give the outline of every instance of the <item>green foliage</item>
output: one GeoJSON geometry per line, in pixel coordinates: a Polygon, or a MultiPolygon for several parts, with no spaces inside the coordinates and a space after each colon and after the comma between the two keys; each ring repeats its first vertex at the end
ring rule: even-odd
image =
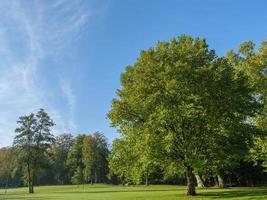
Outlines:
{"type": "Polygon", "coordinates": [[[51,127],[55,125],[52,120],[46,112],[41,108],[36,115],[32,114],[25,116],[20,117],[18,121],[20,127],[15,130],[17,134],[14,140],[14,147],[18,150],[20,162],[24,163],[24,170],[25,180],[29,187],[29,192],[31,193],[35,192],[33,190],[34,182],[36,179],[38,173],[40,173],[41,168],[46,164],[45,159],[48,155],[48,150],[50,149],[51,145],[54,140],[53,135],[49,132],[51,132],[51,127]]]}
{"type": "Polygon", "coordinates": [[[256,125],[259,130],[258,134],[254,134],[254,146],[250,150],[249,158],[255,162],[260,162],[267,163],[266,153],[267,153],[266,149],[266,145],[267,125],[266,127],[267,121],[267,45],[266,41],[263,41],[258,49],[255,49],[255,45],[250,41],[241,44],[238,53],[231,53],[235,58],[235,68],[239,71],[241,71],[246,74],[249,79],[249,83],[253,89],[254,97],[262,106],[262,111],[251,119],[252,123],[256,125]]]}
{"type": "Polygon", "coordinates": [[[56,182],[56,183],[61,184],[65,184],[69,183],[69,178],[70,180],[69,173],[69,169],[67,165],[66,164],[68,156],[68,153],[72,146],[73,142],[73,136],[70,134],[64,134],[60,135],[55,138],[55,142],[52,148],[52,154],[53,170],[56,182]]]}
{"type": "Polygon", "coordinates": [[[262,163],[267,169],[267,137],[255,137],[254,140],[254,144],[253,148],[250,149],[250,153],[249,155],[250,159],[251,159],[256,162],[264,162],[262,163]]]}
{"type": "Polygon", "coordinates": [[[265,40],[257,50],[254,43],[250,41],[242,43],[237,52],[229,51],[227,55],[220,57],[216,55],[214,50],[209,49],[205,39],[197,38],[183,35],[168,42],[160,42],[154,47],[142,52],[137,60],[132,66],[128,66],[121,76],[121,89],[117,90],[117,96],[112,102],[112,107],[108,115],[112,126],[117,127],[122,136],[114,140],[110,153],[107,141],[104,135],[98,132],[90,135],[78,135],[74,137],[69,134],[62,134],[55,138],[51,133],[51,129],[55,124],[46,112],[42,109],[36,114],[30,114],[19,118],[13,147],[0,149],[0,187],[29,185],[29,193],[33,193],[33,186],[45,184],[78,184],[106,182],[108,173],[112,182],[126,184],[180,183],[184,184],[185,180],[183,176],[187,174],[188,194],[195,195],[193,172],[204,180],[207,184],[212,185],[216,181],[215,177],[220,177],[221,184],[226,177],[226,184],[249,185],[266,182],[266,175],[263,170],[267,165],[267,114],[267,44],[265,40]]]}
{"type": "MultiPolygon", "coordinates": [[[[252,95],[252,89],[248,86],[246,75],[240,72],[236,73],[231,63],[225,58],[220,58],[216,57],[214,50],[209,50],[207,43],[204,39],[196,38],[194,39],[188,36],[182,36],[167,42],[159,42],[156,47],[143,51],[134,66],[128,66],[125,72],[121,77],[121,89],[117,91],[118,98],[113,100],[112,104],[112,108],[108,115],[111,121],[112,125],[118,127],[123,136],[128,137],[132,132],[136,132],[134,137],[138,137],[139,130],[143,130],[141,134],[151,133],[154,138],[159,138],[163,141],[153,147],[161,149],[157,151],[165,151],[165,155],[171,162],[175,162],[186,169],[198,169],[201,165],[205,166],[206,160],[211,158],[210,153],[220,145],[220,139],[223,134],[234,133],[233,125],[237,124],[242,126],[246,124],[245,120],[249,116],[254,116],[259,106],[252,95]],[[226,130],[222,134],[222,130],[226,130]]],[[[244,52],[250,51],[249,48],[244,48],[244,52]]],[[[244,132],[238,136],[240,138],[244,132]]]]}
{"type": "Polygon", "coordinates": [[[11,181],[10,181],[12,177],[12,172],[14,168],[15,162],[15,152],[13,148],[3,148],[1,149],[0,150],[0,180],[3,180],[1,181],[0,182],[0,187],[4,187],[7,189],[11,181]]]}
{"type": "Polygon", "coordinates": [[[83,146],[83,141],[85,137],[85,135],[78,135],[74,140],[73,145],[72,145],[68,155],[67,161],[66,163],[70,170],[71,178],[73,184],[79,184],[83,183],[84,179],[84,173],[83,175],[84,166],[82,158],[83,158],[82,150],[83,146]]]}
{"type": "Polygon", "coordinates": [[[107,159],[109,152],[107,142],[107,140],[104,135],[98,132],[97,132],[92,135],[85,136],[84,140],[83,141],[83,162],[85,167],[84,171],[86,180],[88,183],[91,179],[91,183],[96,182],[104,182],[107,180],[108,166],[107,159]]]}
{"type": "Polygon", "coordinates": [[[109,153],[108,148],[107,140],[102,133],[97,132],[92,135],[78,135],[74,140],[73,144],[70,149],[67,160],[67,165],[70,171],[71,177],[71,182],[75,184],[87,183],[91,180],[91,183],[96,182],[107,182],[108,167],[107,158],[109,153]]]}
{"type": "Polygon", "coordinates": [[[71,178],[71,183],[74,184],[78,184],[76,185],[83,183],[84,183],[84,176],[83,169],[81,167],[77,167],[72,177],[71,178]]]}

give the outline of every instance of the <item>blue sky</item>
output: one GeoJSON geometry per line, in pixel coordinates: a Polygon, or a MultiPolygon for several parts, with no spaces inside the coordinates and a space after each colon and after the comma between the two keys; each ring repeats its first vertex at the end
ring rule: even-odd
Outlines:
{"type": "Polygon", "coordinates": [[[111,99],[115,97],[115,90],[120,87],[119,79],[126,66],[133,64],[138,57],[140,51],[155,45],[157,41],[170,39],[181,34],[188,34],[195,36],[205,37],[212,48],[216,49],[218,54],[222,55],[230,49],[236,49],[241,41],[252,40],[258,43],[262,40],[267,39],[266,13],[267,1],[263,0],[248,1],[250,0],[170,0],[166,1],[158,0],[82,0],[62,0],[16,1],[10,0],[8,1],[0,1],[0,82],[0,147],[11,145],[18,117],[36,111],[42,107],[51,115],[57,125],[53,130],[56,135],[65,132],[74,134],[100,131],[104,133],[110,142],[118,135],[115,129],[109,127],[109,122],[106,118],[106,114],[110,108],[111,99]]]}

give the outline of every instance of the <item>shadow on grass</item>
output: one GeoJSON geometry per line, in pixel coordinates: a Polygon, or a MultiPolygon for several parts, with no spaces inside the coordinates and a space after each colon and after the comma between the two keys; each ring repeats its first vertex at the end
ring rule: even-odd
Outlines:
{"type": "Polygon", "coordinates": [[[88,194],[93,193],[91,194],[96,193],[134,193],[143,192],[141,193],[146,192],[171,192],[181,190],[185,190],[183,189],[171,189],[161,190],[157,190],[153,189],[155,190],[119,190],[115,191],[109,190],[90,191],[85,191],[87,190],[83,191],[82,190],[78,191],[67,191],[69,192],[63,191],[56,191],[52,193],[64,193],[68,194],[85,193],[90,193],[88,194]]]}
{"type": "Polygon", "coordinates": [[[232,190],[230,189],[226,191],[222,191],[210,192],[204,193],[200,192],[198,196],[204,197],[208,197],[213,199],[228,198],[234,198],[249,197],[253,198],[260,197],[262,197],[261,198],[266,196],[267,198],[267,189],[265,188],[254,188],[256,189],[250,188],[245,188],[243,189],[237,189],[239,190],[234,189],[232,190]]]}
{"type": "Polygon", "coordinates": [[[0,200],[8,200],[12,199],[21,200],[25,199],[26,200],[26,199],[29,200],[44,200],[49,198],[43,197],[37,197],[31,196],[33,197],[25,196],[10,195],[6,195],[5,197],[1,197],[1,194],[0,196],[0,200]]]}

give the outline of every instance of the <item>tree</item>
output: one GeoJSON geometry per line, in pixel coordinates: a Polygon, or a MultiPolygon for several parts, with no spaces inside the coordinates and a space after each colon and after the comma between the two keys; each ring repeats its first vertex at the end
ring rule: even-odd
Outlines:
{"type": "Polygon", "coordinates": [[[11,148],[4,148],[0,149],[0,177],[5,180],[3,183],[5,186],[5,193],[7,193],[7,189],[9,184],[9,182],[11,175],[12,170],[14,166],[14,150],[11,148]]]}
{"type": "Polygon", "coordinates": [[[218,184],[216,186],[223,188],[225,187],[225,175],[229,174],[234,169],[239,166],[240,162],[245,160],[251,147],[253,143],[253,136],[257,134],[258,131],[255,126],[245,123],[241,121],[243,123],[233,120],[229,125],[225,126],[225,129],[221,130],[220,135],[218,135],[216,143],[218,144],[211,149],[210,157],[206,166],[210,170],[210,174],[215,175],[215,184],[218,180],[218,184]]]}
{"type": "Polygon", "coordinates": [[[61,135],[60,135],[55,138],[55,142],[52,148],[53,156],[52,155],[53,161],[53,170],[56,181],[56,183],[65,184],[69,183],[69,178],[70,180],[69,173],[69,169],[66,163],[67,162],[68,154],[68,153],[71,148],[73,141],[73,136],[70,134],[63,134],[61,135]]]}
{"type": "Polygon", "coordinates": [[[103,182],[106,180],[106,176],[108,172],[108,167],[107,158],[109,153],[108,149],[107,140],[104,136],[104,135],[98,132],[97,132],[92,135],[88,135],[84,137],[83,144],[83,163],[85,168],[84,169],[84,173],[87,183],[90,179],[91,184],[99,182],[103,182]]]}
{"type": "MultiPolygon", "coordinates": [[[[54,136],[51,132],[51,129],[55,124],[48,114],[43,110],[45,109],[40,109],[35,116],[36,118],[36,128],[34,136],[34,169],[35,167],[34,173],[39,174],[40,176],[42,168],[47,168],[48,166],[48,161],[50,157],[52,146],[55,141],[54,136]]],[[[38,176],[37,176],[33,178],[38,178],[38,176]]]]}
{"type": "Polygon", "coordinates": [[[203,163],[209,156],[211,149],[218,144],[216,138],[227,123],[233,119],[242,123],[244,115],[253,115],[256,106],[250,94],[251,90],[246,84],[246,77],[241,74],[236,75],[231,65],[227,59],[216,57],[214,50],[209,50],[206,40],[197,38],[194,39],[188,36],[182,36],[178,38],[174,38],[171,42],[159,42],[155,48],[151,48],[146,51],[142,51],[140,57],[133,66],[128,66],[121,77],[122,88],[117,91],[118,98],[113,100],[111,110],[108,115],[111,121],[113,126],[117,126],[123,135],[127,135],[129,129],[133,129],[138,130],[142,129],[144,133],[151,133],[155,137],[159,137],[163,142],[163,148],[166,152],[166,157],[170,158],[185,170],[187,179],[187,195],[196,195],[193,174],[194,169],[204,164],[203,163]]]}
{"type": "Polygon", "coordinates": [[[95,182],[103,182],[107,181],[108,169],[108,160],[109,152],[107,138],[102,134],[103,133],[97,132],[93,134],[94,139],[95,137],[96,145],[96,159],[95,182]]]}
{"type": "Polygon", "coordinates": [[[267,163],[267,159],[266,155],[267,151],[266,149],[267,133],[267,125],[266,127],[267,121],[267,41],[263,41],[258,49],[255,49],[255,45],[252,41],[248,41],[240,44],[237,54],[232,50],[228,53],[228,57],[234,64],[236,70],[241,71],[246,74],[249,79],[249,83],[254,91],[254,96],[257,101],[262,105],[262,109],[260,113],[252,119],[250,119],[257,127],[260,131],[254,135],[254,144],[251,148],[249,157],[256,162],[263,162],[263,164],[267,163]]]}
{"type": "Polygon", "coordinates": [[[155,143],[159,144],[159,142],[155,142],[155,137],[153,138],[153,134],[148,133],[144,134],[142,131],[139,133],[137,129],[132,130],[127,130],[127,136],[124,137],[122,141],[116,141],[117,143],[112,146],[112,152],[110,158],[110,165],[112,172],[122,178],[122,177],[129,182],[136,184],[144,183],[147,187],[149,184],[149,179],[151,174],[160,168],[161,160],[156,158],[161,156],[155,155],[160,152],[154,151],[154,145],[155,143]]]}
{"type": "Polygon", "coordinates": [[[42,166],[46,157],[48,153],[48,149],[50,148],[53,141],[53,135],[49,132],[51,132],[51,127],[55,125],[52,120],[44,110],[40,109],[36,115],[32,114],[20,117],[18,121],[20,127],[15,130],[16,134],[14,141],[14,146],[18,149],[20,161],[26,165],[26,167],[24,167],[26,180],[29,188],[29,193],[34,193],[34,181],[38,174],[38,172],[42,166]]]}
{"type": "Polygon", "coordinates": [[[17,134],[14,141],[14,146],[19,149],[20,154],[20,158],[26,165],[26,177],[28,185],[29,191],[29,193],[33,193],[33,181],[34,171],[33,173],[34,167],[34,137],[36,126],[36,120],[34,114],[31,114],[27,116],[23,116],[19,118],[18,124],[20,124],[20,127],[15,130],[17,134]]]}
{"type": "Polygon", "coordinates": [[[112,146],[112,150],[109,156],[109,163],[110,175],[115,174],[120,178],[123,185],[129,181],[133,180],[132,176],[134,176],[132,174],[134,163],[136,159],[130,146],[128,141],[124,139],[115,139],[113,142],[112,146]]]}
{"type": "Polygon", "coordinates": [[[257,163],[261,163],[266,169],[267,167],[267,136],[263,137],[255,137],[254,140],[254,145],[250,150],[249,155],[249,159],[253,161],[257,164],[257,163]]]}
{"type": "Polygon", "coordinates": [[[96,162],[97,152],[96,145],[97,147],[96,141],[94,137],[90,135],[86,136],[85,135],[83,142],[83,152],[82,150],[83,156],[84,172],[87,183],[90,179],[92,185],[93,183],[93,179],[96,178],[96,162]]]}
{"type": "Polygon", "coordinates": [[[70,170],[71,182],[74,184],[80,184],[84,183],[84,173],[83,154],[83,150],[82,152],[83,146],[83,142],[85,135],[78,135],[74,140],[70,150],[69,151],[67,161],[66,163],[68,167],[70,170]]]}

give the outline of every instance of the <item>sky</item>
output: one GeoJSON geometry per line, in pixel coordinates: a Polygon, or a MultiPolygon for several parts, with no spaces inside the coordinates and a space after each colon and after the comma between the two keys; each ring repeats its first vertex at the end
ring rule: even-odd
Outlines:
{"type": "Polygon", "coordinates": [[[158,41],[167,41],[182,34],[206,38],[211,49],[215,49],[218,55],[223,55],[230,49],[237,49],[240,42],[251,40],[258,44],[267,37],[267,0],[201,0],[138,0],[31,0],[23,1],[9,0],[0,2],[0,147],[12,145],[15,130],[19,116],[26,115],[43,107],[57,124],[53,129],[53,134],[70,133],[76,135],[80,133],[92,133],[98,131],[102,132],[111,143],[113,139],[119,136],[115,128],[110,128],[110,123],[106,116],[111,107],[111,100],[116,97],[116,89],[120,88],[120,76],[128,65],[133,65],[139,55],[140,51],[155,46],[158,41]]]}

